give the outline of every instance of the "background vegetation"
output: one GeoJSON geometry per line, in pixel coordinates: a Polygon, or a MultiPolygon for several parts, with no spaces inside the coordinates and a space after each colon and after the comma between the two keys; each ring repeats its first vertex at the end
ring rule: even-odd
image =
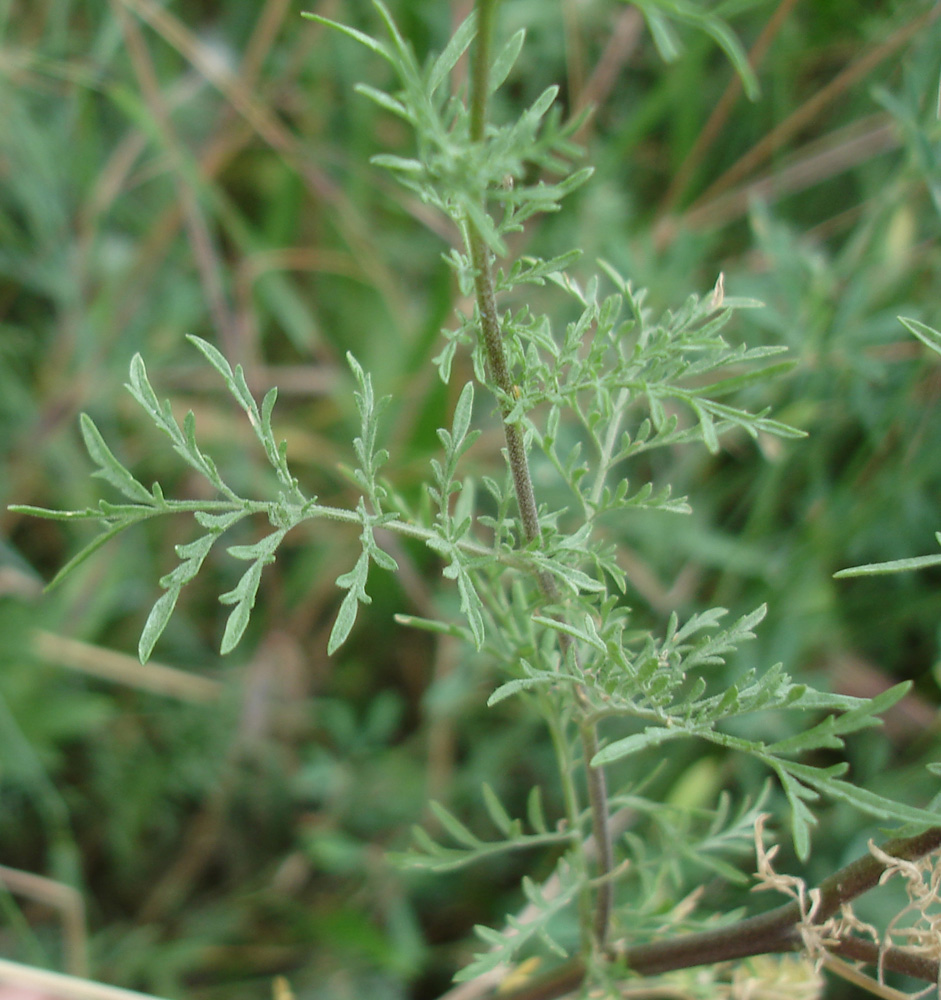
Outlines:
{"type": "MultiPolygon", "coordinates": [[[[370,578],[374,600],[339,656],[327,658],[326,641],[341,597],[332,581],[349,567],[356,536],[334,526],[296,531],[266,575],[247,641],[225,660],[216,653],[224,616],[215,596],[234,585],[238,568],[221,559],[190,586],[155,655],[184,675],[139,668],[135,655],[140,627],[183,534],[172,519],[124,535],[47,597],[39,589],[85,540],[79,529],[7,514],[11,502],[83,508],[101,495],[79,437],[77,413],[86,410],[140,478],[182,498],[199,488],[122,388],[133,353],[143,352],[158,392],[195,411],[202,438],[236,488],[262,488],[271,474],[246,425],[183,335],[195,332],[244,365],[255,393],[279,385],[278,435],[286,437],[293,469],[324,502],[348,503],[347,463],[358,421],[344,352],[353,350],[381,393],[394,394],[383,428],[396,487],[415,496],[453,405],[431,363],[458,296],[423,208],[366,161],[374,151],[407,151],[399,124],[353,92],[355,82],[387,83],[382,63],[298,16],[298,4],[4,2],[0,10],[0,864],[61,882],[52,906],[9,878],[0,894],[0,954],[169,996],[259,997],[285,972],[299,997],[438,996],[467,954],[470,928],[520,908],[515,886],[532,857],[438,878],[396,872],[383,853],[403,845],[431,795],[466,817],[488,779],[507,802],[553,771],[539,727],[511,702],[484,709],[493,677],[450,642],[398,627],[392,615],[450,608],[457,601],[422,548],[395,551],[403,574],[370,578]]],[[[719,5],[753,55],[763,93],[750,104],[712,40],[691,31],[674,61],[665,66],[634,7],[613,1],[505,0],[499,31],[528,28],[522,63],[504,99],[523,102],[559,81],[567,114],[596,105],[580,136],[597,174],[560,213],[524,234],[545,256],[577,245],[627,274],[658,311],[711,288],[721,270],[730,293],[762,299],[767,308],[739,315],[735,333],[750,343],[787,343],[798,367],[776,386],[775,415],[810,432],[807,441],[683,453],[668,477],[694,504],[691,518],[649,513],[610,526],[642,620],[660,628],[668,613],[720,603],[739,616],[767,599],[769,616],[735,668],[783,661],[790,673],[846,693],[873,693],[909,677],[916,689],[887,719],[888,742],[868,734],[849,744],[854,779],[881,793],[930,798],[923,763],[937,758],[939,571],[834,582],[837,568],[930,552],[941,496],[941,367],[895,318],[901,313],[939,327],[941,135],[937,112],[941,12],[933,3],[739,2],[719,5]]],[[[675,801],[711,804],[722,786],[756,791],[761,776],[692,748],[654,778],[675,801]]],[[[809,881],[861,853],[874,829],[833,807],[816,836],[809,881]]],[[[397,2],[388,5],[419,53],[441,47],[469,4],[397,2]]],[[[374,29],[370,5],[326,0],[307,9],[374,29]]],[[[474,454],[498,458],[501,441],[496,423],[474,454]]]]}

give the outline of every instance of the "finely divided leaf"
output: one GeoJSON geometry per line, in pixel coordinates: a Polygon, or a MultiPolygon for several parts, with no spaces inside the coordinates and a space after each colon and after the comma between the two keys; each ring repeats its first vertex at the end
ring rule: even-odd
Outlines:
{"type": "Polygon", "coordinates": [[[406,105],[380,90],[366,84],[360,83],[355,86],[354,90],[395,115],[412,123],[412,117],[406,105]]]}
{"type": "Polygon", "coordinates": [[[891,800],[846,781],[822,773],[813,777],[801,775],[802,779],[813,783],[813,786],[831,797],[848,803],[863,812],[880,819],[897,820],[904,823],[912,823],[922,827],[937,826],[941,821],[941,813],[915,807],[891,800]]]}
{"type": "Polygon", "coordinates": [[[219,596],[220,603],[235,605],[228,618],[220,648],[223,655],[231,651],[240,640],[248,624],[255,601],[262,573],[263,563],[255,562],[245,572],[234,589],[219,596]]]}
{"type": "Polygon", "coordinates": [[[669,740],[689,735],[685,730],[679,728],[669,729],[662,727],[647,727],[644,732],[632,735],[615,741],[600,750],[591,761],[592,766],[599,766],[613,762],[652,746],[656,746],[669,740]]]}
{"type": "Polygon", "coordinates": [[[475,646],[478,651],[482,648],[485,637],[485,627],[483,615],[483,604],[477,592],[472,579],[460,562],[456,561],[451,565],[457,567],[457,580],[460,597],[461,609],[467,618],[473,637],[475,646]]]}
{"type": "Polygon", "coordinates": [[[491,67],[489,82],[489,93],[493,93],[503,84],[519,56],[525,40],[525,29],[519,29],[505,44],[495,59],[491,67]]]}
{"type": "Polygon", "coordinates": [[[542,834],[546,833],[548,829],[543,808],[541,790],[540,786],[536,785],[531,790],[527,799],[527,818],[532,829],[537,833],[542,834]]]}
{"type": "Polygon", "coordinates": [[[376,154],[370,158],[370,164],[382,167],[389,170],[398,171],[403,173],[422,174],[425,168],[421,161],[413,158],[406,158],[392,154],[376,154]]]}
{"type": "Polygon", "coordinates": [[[157,425],[163,427],[163,420],[164,416],[157,398],[147,376],[146,369],[142,356],[138,353],[133,356],[130,365],[130,381],[126,386],[133,396],[150,415],[157,425]]]}
{"type": "Polygon", "coordinates": [[[253,561],[233,590],[221,595],[219,603],[235,605],[228,618],[220,648],[221,654],[227,654],[238,644],[248,624],[255,602],[259,585],[264,567],[274,561],[276,551],[288,529],[281,529],[251,545],[237,546],[230,546],[227,551],[234,558],[253,561]]]}
{"type": "Polygon", "coordinates": [[[182,561],[175,569],[160,579],[160,586],[167,591],[154,605],[145,624],[139,641],[138,652],[141,663],[145,663],[152,653],[155,645],[169,621],[182,588],[197,575],[205,559],[219,535],[219,531],[212,531],[184,545],[178,545],[175,549],[177,555],[182,561]]]}
{"type": "Polygon", "coordinates": [[[525,922],[509,914],[507,921],[510,930],[501,933],[481,925],[474,926],[475,932],[489,947],[488,951],[476,954],[474,961],[460,971],[454,978],[457,983],[474,979],[513,960],[516,955],[534,937],[538,938],[548,949],[561,957],[566,957],[567,952],[549,933],[549,924],[557,914],[568,907],[581,887],[580,877],[563,858],[558,867],[557,876],[553,881],[555,895],[545,896],[530,878],[524,878],[523,883],[525,893],[530,902],[525,922]]]}
{"type": "Polygon", "coordinates": [[[817,820],[806,804],[807,801],[814,801],[819,798],[818,794],[791,777],[783,767],[775,766],[774,768],[780,779],[791,808],[791,820],[792,836],[797,856],[803,862],[809,857],[811,828],[816,825],[817,820]]]}
{"type": "Polygon", "coordinates": [[[235,389],[233,372],[228,361],[222,353],[210,343],[195,335],[187,335],[186,339],[200,350],[213,367],[222,375],[228,387],[235,393],[235,389]]]}
{"type": "Polygon", "coordinates": [[[388,49],[381,43],[367,34],[344,24],[310,12],[301,12],[302,17],[326,26],[331,27],[356,40],[378,55],[394,64],[394,60],[388,49]]]}
{"type": "Polygon", "coordinates": [[[433,800],[429,802],[429,808],[436,818],[455,841],[465,847],[473,849],[483,846],[483,841],[475,835],[453,814],[437,801],[433,800]]]}
{"type": "Polygon", "coordinates": [[[533,615],[533,621],[555,631],[560,632],[593,647],[603,654],[606,650],[605,644],[598,635],[590,616],[586,615],[585,620],[586,626],[585,631],[563,621],[539,615],[533,615]]]}
{"type": "Polygon", "coordinates": [[[899,319],[907,329],[927,346],[939,354],[941,354],[941,332],[934,329],[919,321],[912,319],[899,316],[899,319]]]}
{"type": "Polygon", "coordinates": [[[924,569],[941,564],[941,555],[932,555],[895,560],[874,564],[867,564],[838,571],[832,575],[837,579],[887,574],[924,569]]]}
{"type": "Polygon", "coordinates": [[[139,660],[143,664],[149,660],[157,641],[168,623],[174,609],[180,593],[180,588],[176,587],[164,593],[155,603],[150,612],[143,628],[139,641],[138,650],[139,660]]]}
{"type": "Polygon", "coordinates": [[[494,824],[503,835],[508,837],[519,836],[519,821],[513,821],[500,801],[496,794],[488,783],[484,783],[482,787],[482,794],[487,811],[494,824]]]}
{"type": "Polygon", "coordinates": [[[467,382],[462,390],[455,408],[452,421],[451,447],[456,450],[466,437],[470,424],[474,399],[474,388],[472,382],[467,382]]]}
{"type": "Polygon", "coordinates": [[[490,707],[521,691],[530,690],[536,687],[554,684],[557,679],[547,673],[533,676],[513,679],[499,686],[488,698],[487,705],[490,707]]]}
{"type": "MultiPolygon", "coordinates": [[[[53,589],[79,565],[105,544],[112,538],[133,524],[153,515],[153,511],[142,507],[142,514],[136,517],[130,516],[115,523],[85,546],[63,566],[58,571],[44,589],[47,592],[53,589]]],[[[48,512],[38,513],[38,516],[48,516],[52,514],[62,513],[67,515],[76,514],[83,520],[87,514],[100,517],[96,512],[48,512]]],[[[26,512],[33,513],[27,509],[26,512]]]]}
{"type": "Polygon", "coordinates": [[[350,634],[357,615],[359,603],[369,604],[371,600],[365,592],[365,586],[368,575],[369,558],[367,553],[363,551],[353,569],[337,578],[336,585],[349,590],[342,602],[328,642],[327,652],[330,656],[340,647],[350,634]]]}
{"type": "Polygon", "coordinates": [[[427,87],[429,95],[434,94],[447,77],[471,43],[476,33],[476,12],[472,12],[457,29],[441,54],[435,61],[429,74],[427,87]]]}
{"type": "Polygon", "coordinates": [[[80,427],[87,451],[92,459],[99,468],[93,475],[105,480],[131,500],[151,506],[154,502],[154,497],[116,458],[108,447],[93,421],[86,413],[80,413],[80,427]]]}

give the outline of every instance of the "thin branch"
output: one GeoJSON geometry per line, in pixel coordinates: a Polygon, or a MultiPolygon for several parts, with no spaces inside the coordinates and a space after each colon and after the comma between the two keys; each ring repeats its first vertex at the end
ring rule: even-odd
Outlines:
{"type": "Polygon", "coordinates": [[[941,963],[937,960],[900,948],[886,948],[880,952],[878,944],[872,941],[852,936],[848,936],[828,950],[841,957],[875,966],[881,961],[884,969],[934,984],[941,975],[941,963]]]}
{"type": "Polygon", "coordinates": [[[600,875],[600,881],[597,888],[595,917],[593,929],[596,943],[601,949],[605,947],[614,901],[614,887],[612,879],[607,876],[614,870],[614,856],[610,825],[605,772],[602,768],[591,765],[591,761],[598,751],[597,729],[593,723],[585,721],[579,727],[585,762],[590,807],[593,820],[593,834],[597,849],[597,864],[600,875]]]}

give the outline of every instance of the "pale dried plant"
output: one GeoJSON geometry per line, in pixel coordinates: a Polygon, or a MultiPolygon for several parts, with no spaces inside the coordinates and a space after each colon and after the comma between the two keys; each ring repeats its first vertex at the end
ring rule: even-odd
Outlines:
{"type": "Polygon", "coordinates": [[[678,970],[659,977],[633,980],[619,988],[618,996],[624,1000],[819,1000],[823,995],[825,980],[804,955],[756,955],[740,962],[678,970]]]}
{"type": "Polygon", "coordinates": [[[876,927],[858,918],[849,903],[842,903],[837,926],[837,934],[840,938],[848,934],[853,933],[870,937],[876,945],[880,945],[881,935],[876,927]]]}
{"type": "MultiPolygon", "coordinates": [[[[885,984],[884,963],[886,951],[899,946],[926,959],[941,960],[941,852],[934,852],[915,860],[899,858],[887,853],[871,840],[868,845],[871,855],[885,867],[878,881],[882,885],[898,875],[904,878],[908,904],[892,916],[883,932],[857,917],[849,903],[843,903],[838,914],[818,923],[814,921],[823,900],[819,888],[808,889],[802,878],[775,872],[772,862],[779,849],[779,844],[766,849],[764,843],[764,826],[769,814],[759,814],[754,829],[758,883],[752,891],[775,890],[796,901],[801,917],[795,928],[800,934],[804,959],[811,963],[815,978],[823,968],[886,1000],[913,1000],[933,992],[941,1000],[941,975],[937,984],[914,993],[905,993],[885,984]],[[878,947],[877,979],[867,976],[856,966],[848,964],[831,952],[849,935],[870,937],[878,947]]],[[[729,993],[730,1000],[741,1000],[766,994],[744,991],[729,993]]],[[[811,987],[809,978],[805,985],[811,987]]]]}
{"type": "MultiPolygon", "coordinates": [[[[880,943],[878,971],[879,982],[883,982],[883,966],[884,952],[898,941],[907,949],[923,957],[936,960],[941,958],[941,853],[935,852],[913,861],[894,857],[886,853],[870,840],[868,846],[871,854],[886,867],[879,880],[880,886],[899,874],[904,880],[909,903],[889,921],[880,943]]],[[[941,978],[934,988],[941,999],[941,978]]]]}
{"type": "Polygon", "coordinates": [[[757,956],[733,967],[730,983],[721,985],[715,995],[722,1000],[816,1000],[823,995],[824,979],[813,962],[801,955],[775,956],[757,956]]]}
{"type": "Polygon", "coordinates": [[[828,953],[827,949],[838,943],[838,921],[831,918],[816,924],[814,918],[821,905],[821,893],[819,888],[808,889],[804,880],[796,876],[776,873],[771,863],[781,847],[776,844],[766,850],[764,844],[764,824],[770,814],[762,813],[757,817],[755,825],[755,843],[758,883],[752,891],[775,890],[786,895],[798,902],[801,918],[795,927],[800,934],[805,954],[813,961],[815,970],[819,970],[828,953]]]}

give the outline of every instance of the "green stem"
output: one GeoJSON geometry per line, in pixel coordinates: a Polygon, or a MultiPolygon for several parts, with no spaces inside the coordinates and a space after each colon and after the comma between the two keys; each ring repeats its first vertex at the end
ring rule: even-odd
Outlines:
{"type": "MultiPolygon", "coordinates": [[[[272,505],[270,501],[230,500],[171,500],[163,500],[161,505],[128,504],[111,513],[104,513],[99,507],[73,511],[53,510],[30,505],[10,505],[6,508],[14,513],[61,521],[94,521],[123,529],[150,518],[177,513],[205,513],[219,514],[240,511],[246,515],[269,514],[272,505]]],[[[524,572],[535,572],[526,552],[505,548],[499,549],[461,538],[453,544],[469,556],[493,562],[524,572]]],[[[356,525],[363,525],[363,519],[359,511],[350,509],[317,504],[308,508],[295,524],[321,518],[356,525]]],[[[394,518],[387,521],[382,521],[375,526],[428,544],[440,541],[440,532],[405,520],[394,518]]]]}
{"type": "MultiPolygon", "coordinates": [[[[468,218],[465,232],[473,268],[477,307],[488,368],[500,404],[509,463],[526,543],[540,543],[541,531],[536,500],[521,425],[509,421],[514,386],[508,366],[496,300],[491,251],[477,227],[468,218]]],[[[594,837],[598,850],[598,882],[594,931],[596,946],[604,948],[613,904],[613,885],[609,877],[613,867],[613,851],[610,834],[605,771],[590,764],[598,749],[597,733],[593,725],[583,719],[579,729],[585,763],[594,837]]],[[[474,142],[483,142],[487,122],[493,21],[498,0],[477,0],[478,29],[471,73],[470,134],[474,142]]],[[[542,570],[538,575],[539,584],[546,601],[557,605],[561,599],[560,589],[552,575],[542,570]]],[[[567,653],[572,640],[560,634],[563,656],[567,653]]],[[[584,714],[587,707],[584,693],[579,691],[579,703],[584,714]]]]}
{"type": "MultiPolygon", "coordinates": [[[[566,734],[557,713],[551,705],[544,704],[544,713],[555,753],[565,807],[567,828],[571,830],[578,830],[581,811],[577,786],[573,778],[573,762],[566,734]]],[[[583,866],[582,874],[586,881],[585,886],[579,894],[579,921],[582,933],[583,947],[587,950],[591,943],[591,900],[587,882],[588,877],[587,866],[583,866]]],[[[584,850],[580,856],[583,863],[585,859],[584,850]]]]}
{"type": "Polygon", "coordinates": [[[599,457],[599,468],[591,494],[591,502],[596,508],[600,502],[604,487],[611,464],[611,458],[618,443],[621,425],[624,417],[624,412],[631,395],[629,389],[621,388],[614,406],[615,417],[611,421],[608,427],[599,457]]]}
{"type": "Polygon", "coordinates": [[[591,761],[598,751],[598,742],[596,726],[584,720],[579,726],[579,730],[585,762],[589,799],[593,821],[593,832],[597,850],[597,862],[600,880],[597,887],[594,923],[594,937],[599,948],[605,948],[614,900],[614,888],[612,880],[608,877],[614,868],[613,844],[610,836],[609,810],[605,774],[603,768],[591,766],[591,761]]]}
{"type": "Polygon", "coordinates": [[[473,142],[480,142],[484,137],[488,115],[490,56],[494,19],[499,0],[477,0],[477,43],[471,70],[472,75],[470,101],[470,137],[473,142]]]}

